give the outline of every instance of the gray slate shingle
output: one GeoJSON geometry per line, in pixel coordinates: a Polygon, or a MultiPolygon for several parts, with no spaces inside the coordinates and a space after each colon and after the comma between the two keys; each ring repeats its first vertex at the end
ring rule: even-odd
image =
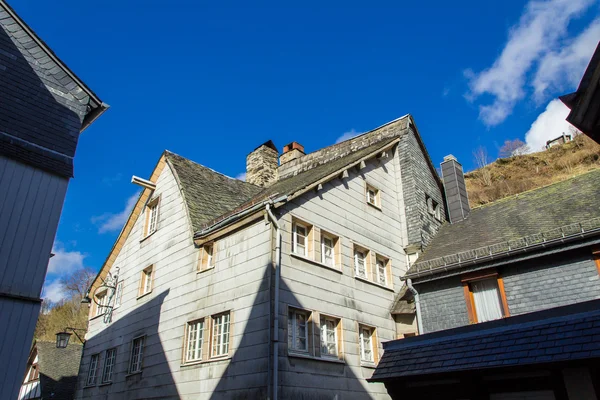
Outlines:
{"type": "Polygon", "coordinates": [[[49,398],[59,400],[70,400],[74,398],[77,383],[77,379],[83,346],[77,343],[70,343],[66,348],[60,349],[56,347],[56,342],[49,342],[37,341],[36,344],[38,352],[38,361],[40,376],[40,381],[43,398],[49,398]]]}

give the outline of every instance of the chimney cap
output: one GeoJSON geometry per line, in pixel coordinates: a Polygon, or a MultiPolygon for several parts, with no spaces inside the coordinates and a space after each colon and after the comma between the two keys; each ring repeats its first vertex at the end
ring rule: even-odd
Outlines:
{"type": "Polygon", "coordinates": [[[292,142],[284,146],[283,150],[283,154],[284,154],[294,149],[296,149],[303,153],[304,153],[304,146],[303,146],[299,143],[295,141],[292,142]]]}
{"type": "Polygon", "coordinates": [[[446,156],[445,156],[443,160],[444,162],[449,161],[456,161],[458,162],[456,157],[451,154],[450,154],[446,156]]]}

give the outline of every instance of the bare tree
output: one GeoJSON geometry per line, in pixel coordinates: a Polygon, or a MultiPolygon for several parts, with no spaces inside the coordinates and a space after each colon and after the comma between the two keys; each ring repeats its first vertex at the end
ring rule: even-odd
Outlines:
{"type": "Polygon", "coordinates": [[[490,169],[491,168],[487,167],[489,163],[488,154],[486,148],[480,145],[473,153],[475,163],[478,169],[474,173],[477,178],[483,186],[491,186],[492,182],[492,178],[490,169]]]}
{"type": "Polygon", "coordinates": [[[87,291],[96,275],[95,271],[88,267],[86,267],[76,271],[72,274],[61,279],[61,283],[65,291],[68,295],[68,297],[80,300],[84,297],[87,291]]]}
{"type": "Polygon", "coordinates": [[[499,150],[499,156],[502,158],[511,157],[526,154],[530,152],[530,149],[528,145],[522,141],[518,139],[512,140],[506,140],[503,145],[499,150]]]}

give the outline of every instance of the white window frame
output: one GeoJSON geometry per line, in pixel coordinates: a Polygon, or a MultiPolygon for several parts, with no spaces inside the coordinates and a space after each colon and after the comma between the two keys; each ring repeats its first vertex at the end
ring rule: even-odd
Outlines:
{"type": "Polygon", "coordinates": [[[308,257],[308,252],[309,228],[306,224],[298,222],[299,221],[293,221],[293,253],[301,256],[308,257]],[[304,249],[303,253],[299,252],[298,245],[298,227],[304,229],[304,243],[303,245],[304,249]]]}
{"type": "Polygon", "coordinates": [[[186,324],[186,332],[185,355],[185,362],[193,362],[202,360],[202,354],[205,332],[205,319],[203,318],[197,320],[191,321],[186,324]]]}
{"type": "Polygon", "coordinates": [[[310,323],[309,325],[310,312],[302,310],[294,309],[290,308],[288,314],[288,351],[293,352],[309,353],[309,348],[308,343],[309,329],[310,323]],[[298,338],[299,338],[297,334],[298,321],[297,315],[304,315],[304,338],[305,348],[300,348],[296,347],[296,343],[298,338]]]}
{"type": "Polygon", "coordinates": [[[206,264],[206,269],[214,267],[214,257],[215,247],[214,242],[210,244],[205,246],[204,251],[205,249],[207,259],[206,264]]]}
{"type": "Polygon", "coordinates": [[[229,356],[230,344],[231,320],[231,315],[229,311],[224,313],[218,314],[211,317],[212,323],[211,358],[217,358],[229,356]]]}
{"type": "Polygon", "coordinates": [[[320,334],[321,356],[324,357],[328,357],[337,358],[341,350],[338,347],[338,335],[337,331],[338,325],[341,321],[339,319],[323,315],[320,315],[320,334]],[[331,344],[328,340],[328,333],[332,330],[333,332],[333,343],[335,351],[334,353],[330,353],[328,349],[328,345],[331,344]],[[327,326],[327,322],[333,323],[333,328],[331,329],[327,326]]]}
{"type": "Polygon", "coordinates": [[[335,268],[336,256],[335,247],[336,238],[328,234],[321,233],[321,263],[335,268]],[[331,249],[331,256],[329,262],[326,258],[326,251],[327,247],[331,249]],[[331,242],[331,246],[326,245],[325,240],[329,240],[331,242]]]}
{"type": "Polygon", "coordinates": [[[355,276],[365,279],[367,279],[367,259],[369,255],[368,251],[364,249],[355,247],[354,250],[354,258],[355,272],[355,276]],[[364,270],[364,274],[362,275],[360,274],[359,269],[359,254],[363,254],[362,262],[362,266],[364,270]]]}
{"type": "Polygon", "coordinates": [[[101,382],[104,383],[108,383],[112,382],[112,378],[114,369],[114,365],[116,364],[116,360],[117,348],[106,349],[105,356],[101,382]]]}
{"type": "Polygon", "coordinates": [[[153,288],[153,282],[154,264],[145,268],[141,272],[141,277],[140,290],[139,297],[140,297],[152,292],[153,288]]]}
{"type": "Polygon", "coordinates": [[[115,295],[114,308],[118,308],[121,304],[123,291],[123,280],[122,280],[118,282],[115,291],[115,295]]]}
{"type": "Polygon", "coordinates": [[[374,333],[374,329],[366,326],[360,326],[360,332],[359,336],[360,344],[360,353],[361,361],[371,363],[375,362],[374,358],[373,337],[374,333]],[[365,333],[368,333],[368,343],[366,346],[365,333]],[[367,346],[369,348],[369,352],[365,351],[367,346]],[[368,353],[371,356],[367,356],[368,353]]]}
{"type": "Polygon", "coordinates": [[[96,353],[91,355],[89,366],[88,373],[86,381],[86,386],[95,386],[96,384],[98,368],[100,353],[96,353]]]}
{"type": "Polygon", "coordinates": [[[148,212],[147,219],[147,229],[146,236],[150,235],[157,231],[158,226],[159,204],[159,199],[158,197],[148,202],[146,210],[148,212]]]}
{"type": "Polygon", "coordinates": [[[367,203],[378,208],[382,207],[381,206],[380,201],[380,190],[368,184],[366,186],[366,192],[365,194],[367,203]],[[373,195],[370,195],[372,191],[373,195]]]}
{"type": "Polygon", "coordinates": [[[128,370],[130,374],[137,373],[142,371],[142,366],[143,356],[145,341],[145,336],[137,336],[132,341],[130,358],[128,370]],[[139,342],[139,348],[136,353],[136,346],[139,342]]]}
{"type": "Polygon", "coordinates": [[[376,267],[377,283],[384,286],[388,286],[387,269],[388,260],[385,258],[380,256],[376,256],[376,267]],[[381,271],[380,270],[380,264],[383,268],[383,272],[381,271]],[[383,284],[381,281],[383,276],[383,284]]]}

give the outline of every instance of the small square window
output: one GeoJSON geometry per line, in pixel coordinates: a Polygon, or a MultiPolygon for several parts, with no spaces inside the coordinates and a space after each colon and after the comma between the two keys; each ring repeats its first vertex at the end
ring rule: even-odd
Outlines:
{"type": "Polygon", "coordinates": [[[293,309],[290,309],[288,316],[288,347],[289,351],[304,352],[308,352],[308,325],[309,313],[305,311],[293,309]]]}
{"type": "Polygon", "coordinates": [[[197,361],[202,359],[202,352],[204,336],[204,319],[203,319],[187,323],[186,342],[185,361],[188,362],[197,361]]]}
{"type": "Polygon", "coordinates": [[[380,195],[380,190],[370,185],[366,185],[366,197],[367,203],[378,208],[382,207],[381,206],[380,195]]]}
{"type": "Polygon", "coordinates": [[[426,196],[426,200],[428,213],[436,218],[436,219],[441,221],[441,208],[439,204],[439,203],[434,200],[429,196],[426,196]]]}
{"type": "Polygon", "coordinates": [[[129,373],[134,373],[142,371],[142,364],[144,345],[144,341],[145,337],[141,336],[133,340],[129,368],[129,373]]]}
{"type": "Polygon", "coordinates": [[[212,357],[221,357],[229,355],[230,327],[230,313],[226,312],[212,317],[212,327],[213,325],[212,334],[212,357]]]}
{"type": "Polygon", "coordinates": [[[144,233],[144,236],[148,236],[155,232],[158,226],[159,210],[159,197],[156,197],[148,202],[145,209],[146,217],[144,233]]]}
{"type": "Polygon", "coordinates": [[[141,274],[139,293],[139,296],[142,296],[151,292],[153,288],[153,266],[149,266],[142,271],[141,274]]]}
{"type": "Polygon", "coordinates": [[[99,354],[92,354],[91,357],[86,382],[86,386],[92,386],[96,384],[97,372],[98,370],[99,354]]]}
{"type": "Polygon", "coordinates": [[[113,349],[108,349],[105,353],[105,357],[102,378],[102,383],[108,383],[112,382],[113,371],[116,359],[116,348],[111,348],[113,349]]]}
{"type": "Polygon", "coordinates": [[[198,268],[199,271],[204,271],[213,268],[215,265],[215,257],[216,243],[210,243],[202,246],[200,250],[200,258],[198,268]]]}

